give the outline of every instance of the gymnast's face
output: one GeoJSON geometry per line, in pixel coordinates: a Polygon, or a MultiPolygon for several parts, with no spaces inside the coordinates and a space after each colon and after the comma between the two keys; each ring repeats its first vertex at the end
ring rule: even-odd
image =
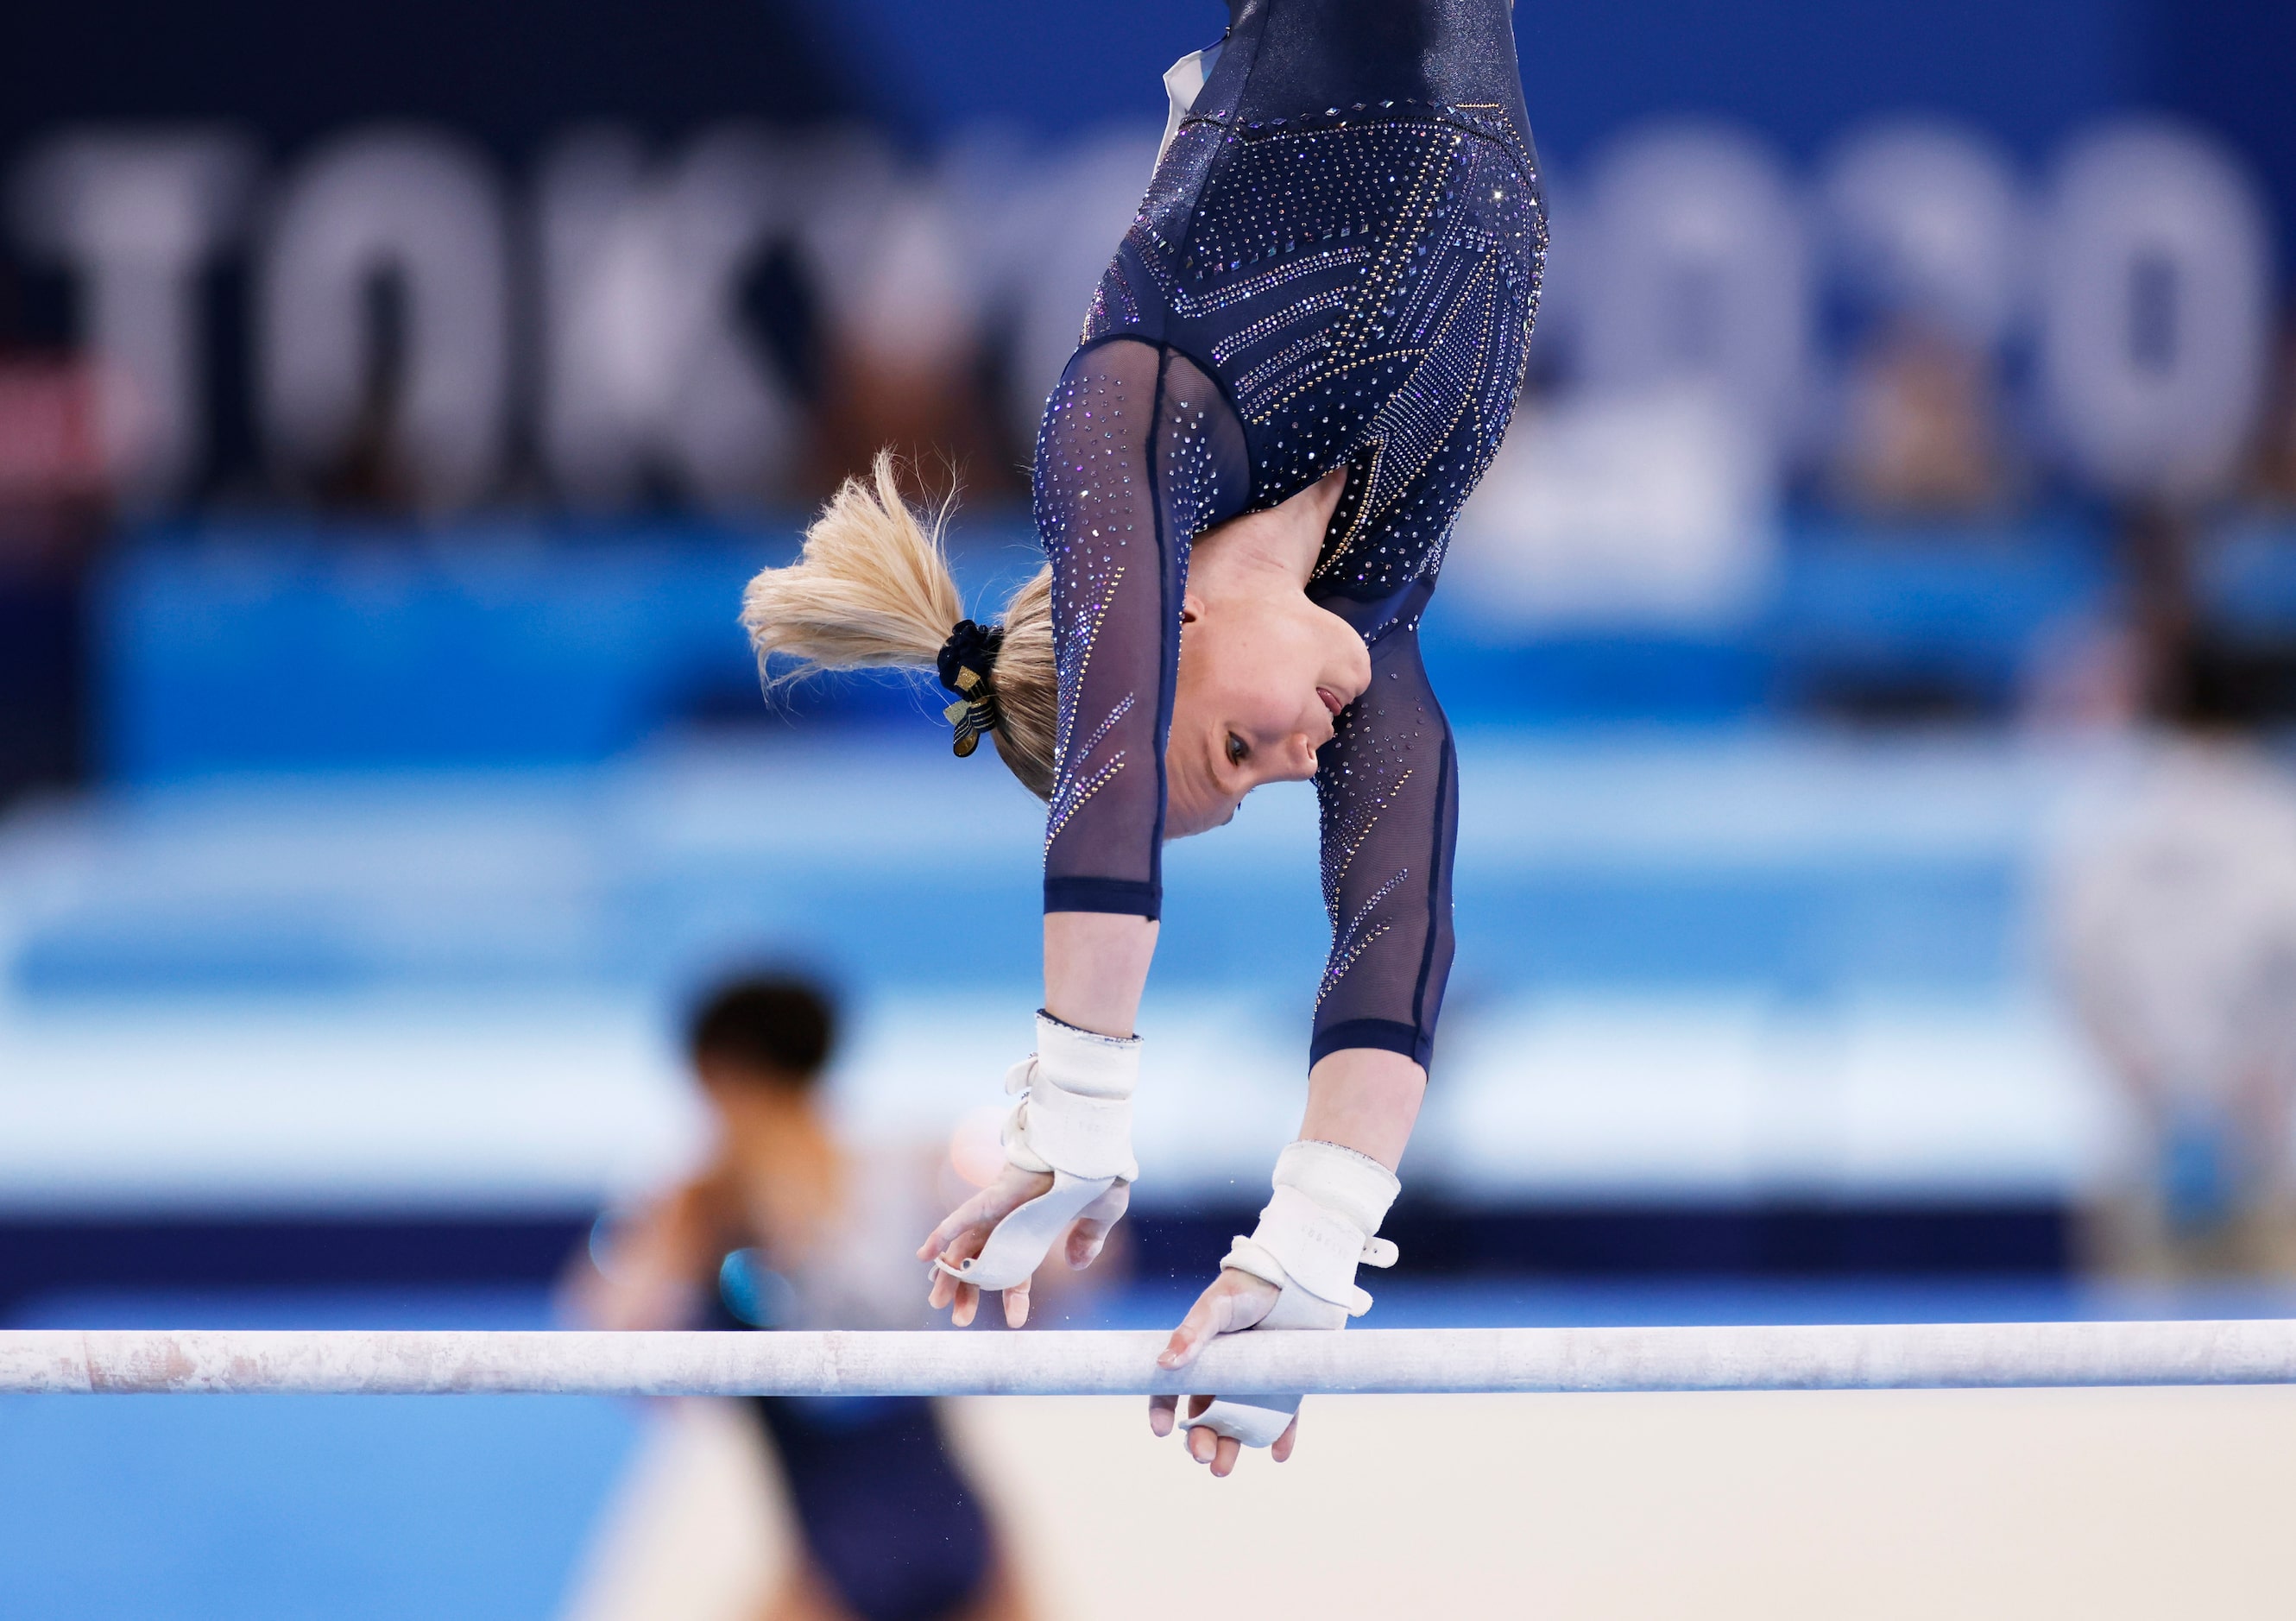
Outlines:
{"type": "Polygon", "coordinates": [[[1168,758],[1167,837],[1185,838],[1226,823],[1248,792],[1264,782],[1308,780],[1316,770],[1316,750],[1333,736],[1338,714],[1370,685],[1369,654],[1359,634],[1343,620],[1293,589],[1200,596],[1192,590],[1184,601],[1182,639],[1168,758]]]}

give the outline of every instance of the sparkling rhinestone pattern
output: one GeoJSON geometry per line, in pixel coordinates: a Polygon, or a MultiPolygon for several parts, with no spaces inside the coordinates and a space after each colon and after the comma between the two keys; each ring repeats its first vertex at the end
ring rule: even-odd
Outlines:
{"type": "Polygon", "coordinates": [[[1318,759],[1324,887],[1333,943],[1316,995],[1315,1055],[1360,1045],[1427,1058],[1452,951],[1449,884],[1457,785],[1449,732],[1419,659],[1417,629],[1459,508],[1496,454],[1521,382],[1547,240],[1504,0],[1237,0],[1228,47],[1166,155],[1090,307],[1078,356],[1048,410],[1038,463],[1038,518],[1054,568],[1061,688],[1060,765],[1047,846],[1047,905],[1155,913],[1156,842],[1187,545],[1193,534],[1241,511],[1275,504],[1344,464],[1349,486],[1311,579],[1310,595],[1365,636],[1374,676],[1318,759]],[[1382,45],[1382,33],[1429,44],[1415,59],[1382,45]],[[1320,73],[1346,94],[1315,95],[1320,73]],[[1296,31],[1322,30],[1305,51],[1296,31]]]}
{"type": "Polygon", "coordinates": [[[1086,340],[1137,333],[1215,364],[1244,423],[1251,460],[1251,505],[1270,505],[1343,463],[1358,470],[1316,572],[1317,582],[1357,599],[1385,597],[1437,572],[1457,511],[1496,451],[1520,387],[1546,245],[1544,213],[1527,148],[1488,108],[1430,105],[1403,98],[1226,127],[1210,120],[1185,125],[1095,299],[1086,340]],[[1193,208],[1182,206],[1190,183],[1198,187],[1193,208]]]}
{"type": "Polygon", "coordinates": [[[1155,912],[1160,887],[1164,751],[1178,654],[1177,620],[1192,537],[1242,504],[1242,440],[1211,378],[1182,356],[1141,344],[1107,344],[1080,352],[1050,399],[1038,437],[1036,495],[1037,525],[1054,568],[1053,602],[1058,699],[1053,785],[1046,839],[1047,905],[1052,908],[1155,912]]]}
{"type": "Polygon", "coordinates": [[[1401,1026],[1412,1033],[1411,1051],[1423,1063],[1453,947],[1448,878],[1456,834],[1456,764],[1448,729],[1419,659],[1415,607],[1411,617],[1374,634],[1372,685],[1341,716],[1334,738],[1320,753],[1316,781],[1320,814],[1322,889],[1333,938],[1316,999],[1319,1051],[1342,1044],[1390,1044],[1362,1039],[1367,1026],[1401,1026]],[[1331,1033],[1350,1029],[1356,1036],[1325,1042],[1331,1033]]]}
{"type": "Polygon", "coordinates": [[[1334,941],[1314,1002],[1319,1011],[1329,995],[1356,962],[1393,926],[1390,921],[1374,921],[1380,905],[1408,880],[1408,870],[1395,873],[1366,899],[1343,924],[1334,915],[1334,941]]]}
{"type": "Polygon", "coordinates": [[[1124,768],[1128,750],[1119,746],[1102,747],[1137,703],[1137,692],[1128,691],[1117,698],[1079,749],[1074,743],[1078,701],[1090,668],[1092,651],[1124,572],[1122,566],[1111,567],[1096,595],[1088,595],[1078,605],[1073,633],[1056,648],[1056,670],[1061,696],[1055,732],[1054,790],[1049,802],[1046,845],[1048,851],[1076,810],[1124,768]]]}

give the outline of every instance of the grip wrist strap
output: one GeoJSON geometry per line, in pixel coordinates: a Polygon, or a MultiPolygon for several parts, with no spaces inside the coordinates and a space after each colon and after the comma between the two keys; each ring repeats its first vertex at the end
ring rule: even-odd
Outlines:
{"type": "MultiPolygon", "coordinates": [[[[1358,1264],[1389,1267],[1398,1257],[1395,1244],[1374,1235],[1400,1189],[1396,1176],[1371,1158],[1333,1143],[1308,1141],[1292,1143],[1280,1154],[1273,1178],[1274,1194],[1251,1237],[1237,1237],[1222,1267],[1244,1272],[1278,1288],[1278,1300],[1256,1329],[1343,1329],[1349,1319],[1369,1310],[1373,1298],[1353,1281],[1358,1264]]],[[[1180,1420],[1184,1428],[1203,1427],[1256,1448],[1272,1445],[1296,1417],[1300,1396],[1250,1394],[1217,1397],[1201,1414],[1180,1420]]]]}
{"type": "Polygon", "coordinates": [[[1027,1282],[1070,1224],[1120,1182],[1135,1181],[1138,1174],[1130,1142],[1131,1098],[1137,1081],[1140,1039],[1110,1037],[1069,1026],[1040,1011],[1037,1016],[1037,1051],[1007,1071],[1005,1091],[1022,1094],[1002,1132],[1006,1161],[1021,1169],[1054,1176],[1052,1189],[1015,1208],[999,1222],[978,1253],[955,1267],[936,1259],[935,1267],[983,1289],[1004,1289],[1027,1282]]]}
{"type": "Polygon", "coordinates": [[[1250,1238],[1238,1237],[1223,1265],[1258,1276],[1281,1289],[1296,1289],[1325,1305],[1342,1308],[1348,1316],[1360,1316],[1372,1306],[1372,1297],[1354,1282],[1357,1265],[1391,1266],[1398,1254],[1393,1242],[1374,1236],[1400,1189],[1397,1177],[1374,1159],[1337,1144],[1297,1141],[1280,1154],[1273,1178],[1274,1194],[1250,1238]]]}
{"type": "Polygon", "coordinates": [[[1034,1172],[1063,1172],[1080,1180],[1136,1179],[1138,1171],[1131,1149],[1132,1097],[1138,1079],[1140,1037],[1116,1038],[1078,1029],[1040,1011],[1037,1014],[1037,1051],[1006,1074],[1005,1091],[1024,1094],[1004,1129],[1003,1139],[1008,1162],[1034,1172]]]}

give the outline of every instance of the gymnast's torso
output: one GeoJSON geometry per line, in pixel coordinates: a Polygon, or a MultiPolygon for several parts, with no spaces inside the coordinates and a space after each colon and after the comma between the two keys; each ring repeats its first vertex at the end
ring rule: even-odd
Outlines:
{"type": "Polygon", "coordinates": [[[1215,67],[1160,161],[1143,209],[1094,299],[1084,341],[1130,335],[1171,345],[1213,373],[1242,421],[1250,461],[1249,506],[1271,506],[1343,463],[1357,468],[1317,577],[1332,594],[1374,602],[1436,573],[1452,517],[1495,451],[1520,384],[1544,249],[1544,225],[1508,10],[1502,0],[1242,0],[1215,67]]]}
{"type": "Polygon", "coordinates": [[[1324,894],[1334,940],[1317,996],[1313,1058],[1347,1047],[1382,1047],[1426,1062],[1451,950],[1449,869],[1457,793],[1449,733],[1418,658],[1417,628],[1459,509],[1496,450],[1521,383],[1546,235],[1507,0],[1237,0],[1216,63],[1162,156],[1142,208],[1093,299],[1079,351],[1048,406],[1037,457],[1037,517],[1053,567],[1062,716],[1047,844],[1047,908],[1158,914],[1163,806],[1162,742],[1168,725],[1189,542],[1214,523],[1286,500],[1338,466],[1349,477],[1309,585],[1309,596],[1354,625],[1373,652],[1373,683],[1317,757],[1324,894]]]}

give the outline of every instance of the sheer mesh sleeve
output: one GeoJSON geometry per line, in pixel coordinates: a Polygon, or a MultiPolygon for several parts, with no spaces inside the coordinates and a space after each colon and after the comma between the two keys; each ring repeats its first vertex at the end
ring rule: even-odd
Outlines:
{"type": "MultiPolygon", "coordinates": [[[[1322,880],[1333,941],[1317,993],[1310,1063],[1343,1048],[1374,1048],[1399,1052],[1426,1066],[1453,951],[1450,881],[1456,829],[1456,769],[1451,733],[1420,659],[1416,608],[1371,643],[1373,684],[1341,716],[1336,735],[1321,752],[1316,782],[1320,806],[1322,880]]],[[[1324,604],[1346,615],[1352,605],[1334,601],[1324,604]]]]}
{"type": "Polygon", "coordinates": [[[1166,788],[1164,758],[1177,665],[1181,606],[1190,546],[1196,534],[1242,510],[1249,473],[1242,430],[1216,384],[1185,357],[1164,348],[1125,339],[1079,350],[1048,403],[1037,445],[1035,488],[1036,522],[1053,569],[1053,605],[1059,697],[1054,785],[1046,826],[1046,909],[1159,916],[1166,788]]]}

